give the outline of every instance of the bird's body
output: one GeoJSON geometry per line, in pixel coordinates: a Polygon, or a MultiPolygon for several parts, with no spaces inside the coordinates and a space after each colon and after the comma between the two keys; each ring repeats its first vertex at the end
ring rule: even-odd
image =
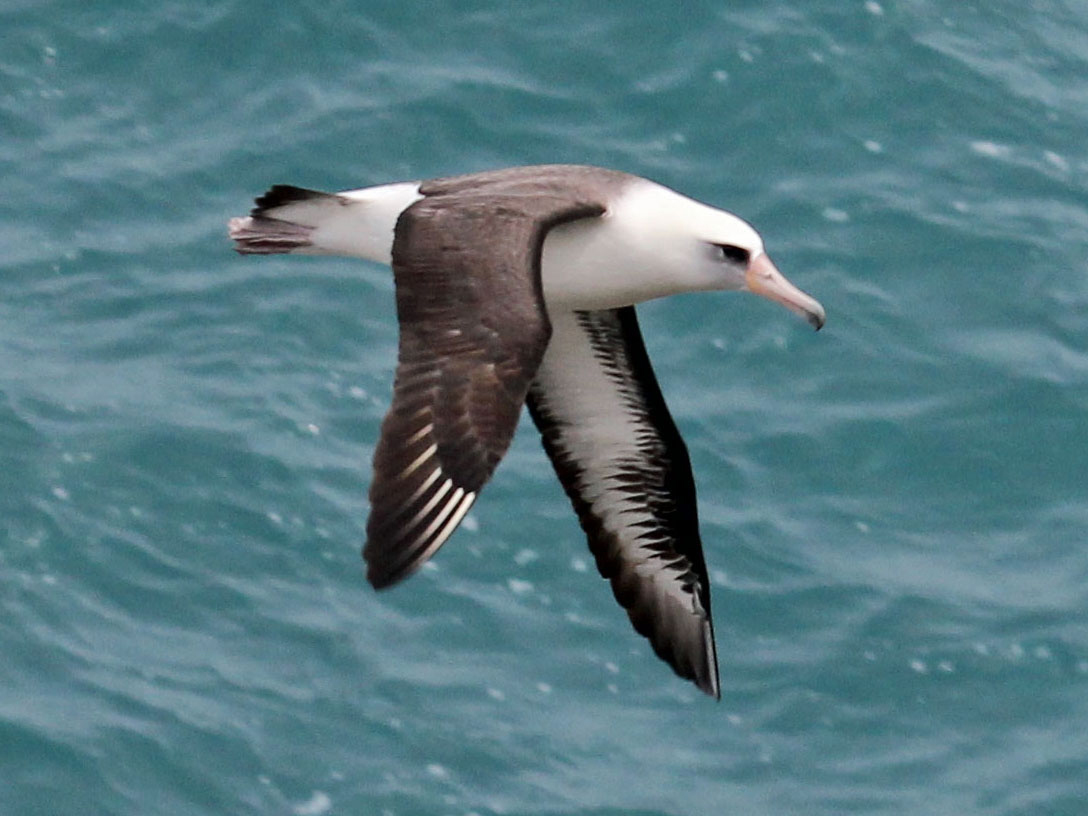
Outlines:
{"type": "Polygon", "coordinates": [[[522,406],[526,401],[559,477],[580,519],[600,569],[635,626],[674,669],[713,696],[720,695],[708,582],[699,535],[694,486],[686,449],[664,403],[644,349],[632,304],[679,292],[737,289],[756,291],[804,315],[818,329],[824,320],[821,306],[784,280],[767,258],[759,235],[745,221],[638,177],[596,167],[554,165],[503,170],[420,182],[406,182],[329,194],[278,185],[260,198],[250,216],[231,220],[230,231],[240,253],[347,254],[393,265],[401,339],[394,395],[375,454],[367,546],[368,579],[379,588],[395,583],[423,564],[455,530],[509,445],[522,406]]]}

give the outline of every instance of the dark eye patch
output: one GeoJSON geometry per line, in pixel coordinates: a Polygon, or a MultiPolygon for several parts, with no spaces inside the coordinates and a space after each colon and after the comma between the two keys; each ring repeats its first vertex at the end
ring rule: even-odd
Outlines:
{"type": "Polygon", "coordinates": [[[746,250],[740,247],[733,245],[723,244],[718,246],[721,251],[724,258],[729,261],[738,264],[747,264],[751,254],[746,250]]]}

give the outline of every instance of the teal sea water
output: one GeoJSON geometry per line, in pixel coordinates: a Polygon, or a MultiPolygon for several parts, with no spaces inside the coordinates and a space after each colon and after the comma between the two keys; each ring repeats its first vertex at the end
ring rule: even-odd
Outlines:
{"type": "Polygon", "coordinates": [[[366,816],[717,816],[721,814],[1085,814],[1088,804],[1088,6],[1075,0],[839,0],[695,3],[312,2],[7,0],[0,20],[0,814],[362,814],[366,816]],[[659,663],[610,596],[527,418],[508,457],[461,530],[420,575],[382,595],[366,586],[361,559],[370,458],[389,396],[397,341],[390,272],[353,260],[235,256],[224,226],[273,181],[332,189],[539,162],[586,162],[642,174],[753,221],[785,275],[824,302],[829,324],[819,335],[772,303],[734,293],[676,297],[640,309],[650,354],[693,459],[715,607],[724,697],[716,704],[659,663]]]}

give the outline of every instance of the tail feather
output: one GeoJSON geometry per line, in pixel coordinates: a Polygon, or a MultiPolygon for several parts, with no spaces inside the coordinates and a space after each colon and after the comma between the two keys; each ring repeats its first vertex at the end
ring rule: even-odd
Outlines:
{"type": "Polygon", "coordinates": [[[256,207],[250,212],[251,216],[257,216],[265,214],[269,210],[276,209],[291,204],[304,201],[312,201],[316,199],[331,199],[346,203],[346,201],[335,195],[315,190],[288,185],[276,184],[255,200],[256,207]]]}
{"type": "Polygon", "coordinates": [[[229,234],[235,243],[235,250],[241,254],[282,254],[305,249],[312,246],[311,235],[315,228],[256,214],[256,208],[252,216],[232,218],[229,222],[229,234]]]}
{"type": "Polygon", "coordinates": [[[331,193],[287,185],[274,185],[258,198],[249,215],[229,220],[229,234],[240,254],[276,254],[337,255],[363,258],[387,264],[391,261],[391,248],[396,224],[401,212],[420,198],[418,182],[402,182],[388,185],[331,193]]]}
{"type": "Polygon", "coordinates": [[[235,250],[241,254],[279,254],[314,250],[313,232],[323,219],[327,219],[330,209],[349,204],[348,200],[334,194],[288,185],[277,184],[256,199],[249,216],[234,218],[229,221],[229,235],[235,242],[235,250]]]}

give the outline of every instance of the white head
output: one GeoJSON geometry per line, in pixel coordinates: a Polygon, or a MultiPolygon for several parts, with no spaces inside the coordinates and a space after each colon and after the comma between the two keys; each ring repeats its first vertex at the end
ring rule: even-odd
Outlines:
{"type": "Polygon", "coordinates": [[[578,308],[610,308],[683,292],[715,290],[748,290],[776,301],[806,318],[818,330],[824,323],[824,311],[818,302],[789,283],[776,269],[765,252],[762,239],[752,226],[735,215],[692,200],[653,182],[640,179],[624,190],[604,216],[555,228],[545,242],[542,272],[545,294],[550,303],[554,297],[578,308]]]}

